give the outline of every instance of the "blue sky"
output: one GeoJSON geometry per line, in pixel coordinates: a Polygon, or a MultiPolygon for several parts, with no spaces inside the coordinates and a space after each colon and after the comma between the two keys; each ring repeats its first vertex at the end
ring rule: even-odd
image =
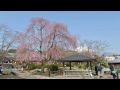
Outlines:
{"type": "Polygon", "coordinates": [[[66,25],[71,33],[74,35],[80,35],[80,37],[83,41],[84,39],[93,40],[99,40],[106,41],[111,45],[109,50],[107,51],[114,53],[120,54],[120,11],[0,11],[0,24],[6,24],[12,29],[16,31],[23,31],[26,29],[30,22],[30,19],[33,17],[42,17],[51,21],[58,22],[60,22],[66,25]]]}

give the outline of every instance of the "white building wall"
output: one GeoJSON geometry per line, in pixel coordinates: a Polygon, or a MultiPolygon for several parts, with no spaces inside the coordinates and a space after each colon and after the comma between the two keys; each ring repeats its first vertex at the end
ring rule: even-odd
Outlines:
{"type": "Polygon", "coordinates": [[[110,61],[115,60],[115,57],[113,56],[107,56],[106,55],[105,60],[110,61]]]}
{"type": "MultiPolygon", "coordinates": [[[[81,46],[79,47],[78,47],[74,50],[78,52],[83,52],[88,51],[88,48],[86,47],[81,46]]],[[[93,50],[89,49],[90,52],[93,50]]]]}

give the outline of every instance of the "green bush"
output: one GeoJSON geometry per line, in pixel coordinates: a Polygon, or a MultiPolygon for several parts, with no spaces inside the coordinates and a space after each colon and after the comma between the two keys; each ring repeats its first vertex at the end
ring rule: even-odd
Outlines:
{"type": "Polygon", "coordinates": [[[95,70],[95,64],[94,63],[90,64],[92,65],[92,70],[95,70]]]}
{"type": "Polygon", "coordinates": [[[82,68],[81,64],[80,66],[79,64],[78,68],[82,68]]]}
{"type": "Polygon", "coordinates": [[[70,63],[66,63],[66,67],[69,67],[70,65],[70,63]]]}
{"type": "Polygon", "coordinates": [[[31,70],[36,69],[36,65],[34,64],[28,64],[27,67],[28,70],[31,70]]]}
{"type": "Polygon", "coordinates": [[[49,68],[50,66],[50,64],[45,64],[44,66],[45,68],[49,68]]]}
{"type": "Polygon", "coordinates": [[[41,68],[41,64],[27,64],[27,66],[28,70],[39,69],[41,68]]]}
{"type": "Polygon", "coordinates": [[[57,64],[58,67],[63,67],[63,64],[57,64]]]}
{"type": "Polygon", "coordinates": [[[63,68],[59,68],[58,71],[58,73],[62,74],[63,72],[63,68]]]}
{"type": "MultiPolygon", "coordinates": [[[[66,63],[66,65],[65,63],[66,67],[70,67],[70,63],[66,63]]],[[[71,67],[74,67],[74,64],[71,63],[71,67]]]]}
{"type": "Polygon", "coordinates": [[[50,71],[57,71],[58,69],[58,65],[54,64],[53,64],[49,66],[50,71]]]}
{"type": "Polygon", "coordinates": [[[35,64],[35,65],[37,69],[41,69],[42,65],[40,64],[35,64]]]}
{"type": "Polygon", "coordinates": [[[115,69],[120,69],[120,65],[115,65],[115,69]]]}
{"type": "Polygon", "coordinates": [[[86,69],[87,67],[87,63],[81,63],[83,64],[79,64],[78,66],[81,70],[82,67],[82,69],[86,69]]]}
{"type": "Polygon", "coordinates": [[[102,68],[103,67],[107,67],[106,63],[101,63],[102,68]]]}

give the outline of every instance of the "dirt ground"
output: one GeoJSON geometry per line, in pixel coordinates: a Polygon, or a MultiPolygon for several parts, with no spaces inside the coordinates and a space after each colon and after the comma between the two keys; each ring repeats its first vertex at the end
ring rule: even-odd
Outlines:
{"type": "Polygon", "coordinates": [[[110,74],[106,75],[105,74],[103,78],[91,77],[85,77],[83,78],[84,77],[79,77],[69,76],[71,77],[59,75],[60,76],[52,76],[50,77],[42,75],[33,75],[29,72],[25,72],[21,73],[22,72],[17,72],[16,76],[15,74],[7,75],[0,75],[0,79],[112,79],[112,76],[110,74]]]}
{"type": "Polygon", "coordinates": [[[22,79],[22,78],[15,75],[0,75],[0,79],[22,79]]]}

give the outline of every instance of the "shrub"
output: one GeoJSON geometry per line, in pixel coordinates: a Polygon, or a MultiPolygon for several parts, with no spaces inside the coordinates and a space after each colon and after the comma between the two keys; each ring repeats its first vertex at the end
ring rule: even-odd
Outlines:
{"type": "MultiPolygon", "coordinates": [[[[66,67],[70,67],[70,63],[66,63],[66,67]]],[[[71,63],[71,67],[74,67],[74,64],[71,63]]]]}
{"type": "Polygon", "coordinates": [[[78,65],[78,68],[82,68],[82,65],[78,65]]]}
{"type": "Polygon", "coordinates": [[[63,74],[63,69],[58,69],[58,74],[61,75],[63,74]]]}
{"type": "Polygon", "coordinates": [[[61,64],[57,64],[58,67],[63,67],[63,65],[61,64]]]}
{"type": "Polygon", "coordinates": [[[87,63],[83,63],[77,66],[80,68],[85,69],[87,68],[87,63]]]}
{"type": "Polygon", "coordinates": [[[50,64],[44,64],[46,65],[43,67],[48,68],[50,67],[50,64]]]}
{"type": "Polygon", "coordinates": [[[106,63],[101,63],[102,68],[103,67],[106,67],[107,66],[106,63]]]}
{"type": "Polygon", "coordinates": [[[71,65],[68,63],[66,63],[66,66],[69,67],[71,65]]]}
{"type": "Polygon", "coordinates": [[[37,69],[41,69],[42,65],[40,64],[35,64],[35,65],[37,69]]]}
{"type": "Polygon", "coordinates": [[[31,70],[36,69],[36,65],[34,64],[28,64],[27,66],[28,70],[31,70]]]}
{"type": "Polygon", "coordinates": [[[92,70],[95,70],[95,65],[96,64],[92,63],[92,70]]]}
{"type": "Polygon", "coordinates": [[[28,70],[39,69],[41,68],[41,64],[27,64],[27,66],[28,70]]]}
{"type": "Polygon", "coordinates": [[[57,71],[58,69],[58,65],[53,64],[49,66],[50,71],[57,71]]]}
{"type": "Polygon", "coordinates": [[[115,69],[119,69],[120,67],[120,65],[115,65],[115,69]]]}

